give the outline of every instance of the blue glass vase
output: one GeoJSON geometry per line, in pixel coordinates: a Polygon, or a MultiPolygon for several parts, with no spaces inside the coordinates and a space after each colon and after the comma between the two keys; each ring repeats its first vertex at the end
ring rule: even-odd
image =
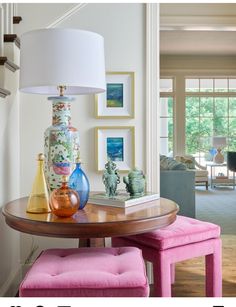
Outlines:
{"type": "Polygon", "coordinates": [[[83,209],[88,201],[90,188],[89,182],[87,177],[83,170],[81,168],[81,162],[77,162],[79,163],[76,163],[76,167],[75,169],[72,173],[69,179],[69,187],[76,191],[79,195],[80,199],[80,202],[79,209],[83,209]]]}

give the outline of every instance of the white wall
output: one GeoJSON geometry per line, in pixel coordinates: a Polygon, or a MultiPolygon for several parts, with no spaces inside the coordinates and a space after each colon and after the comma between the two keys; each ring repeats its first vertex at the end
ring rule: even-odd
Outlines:
{"type": "MultiPolygon", "coordinates": [[[[105,40],[106,71],[135,71],[135,119],[125,120],[109,120],[95,119],[94,112],[95,103],[94,96],[78,96],[76,101],[72,103],[72,125],[79,129],[81,145],[81,155],[84,162],[83,167],[89,178],[91,186],[91,190],[104,190],[100,175],[95,171],[95,142],[94,127],[99,126],[119,126],[135,125],[136,129],[136,166],[145,170],[145,142],[144,138],[145,132],[145,4],[89,4],[80,11],[60,25],[60,27],[71,27],[94,31],[102,35],[105,40]]],[[[21,167],[20,171],[21,183],[20,190],[22,196],[28,195],[30,191],[36,168],[36,155],[43,150],[43,135],[44,131],[51,123],[51,104],[47,101],[47,97],[37,95],[21,94],[20,99],[20,120],[21,154],[21,167]]],[[[34,237],[35,244],[44,247],[76,245],[76,240],[65,240],[34,237]]],[[[25,258],[29,251],[31,243],[31,238],[27,235],[22,235],[22,258],[25,258]]],[[[32,4],[27,11],[25,3],[24,14],[31,14],[34,7],[32,4]]],[[[42,14],[39,17],[43,27],[45,24],[42,14]]],[[[47,11],[48,4],[44,4],[45,11],[47,11]]],[[[19,12],[22,6],[19,3],[19,12]]],[[[23,29],[27,30],[26,25],[23,29]]]]}
{"type": "Polygon", "coordinates": [[[52,22],[56,19],[75,6],[77,4],[69,3],[46,3],[48,4],[42,3],[17,3],[17,15],[22,17],[20,24],[14,26],[15,30],[19,36],[25,32],[33,30],[40,28],[44,28],[48,26],[52,22]]]}
{"type": "MultiPolygon", "coordinates": [[[[19,167],[20,163],[19,158],[19,110],[18,91],[16,90],[18,87],[18,72],[14,73],[1,66],[0,77],[2,82],[4,82],[4,87],[11,91],[11,95],[4,99],[0,97],[0,209],[5,203],[17,198],[19,198],[20,191],[19,182],[19,167]]],[[[1,244],[0,255],[0,296],[7,295],[14,295],[14,293],[7,292],[9,285],[16,275],[20,268],[20,237],[19,233],[13,230],[5,224],[4,217],[0,213],[0,240],[1,244]]]]}

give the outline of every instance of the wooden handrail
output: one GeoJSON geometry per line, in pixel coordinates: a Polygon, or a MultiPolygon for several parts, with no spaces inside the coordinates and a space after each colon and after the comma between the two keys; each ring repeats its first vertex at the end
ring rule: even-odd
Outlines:
{"type": "Polygon", "coordinates": [[[4,42],[14,42],[16,40],[17,36],[16,34],[4,34],[4,42]]]}
{"type": "Polygon", "coordinates": [[[4,34],[4,42],[14,42],[19,49],[20,47],[20,41],[19,37],[15,34],[4,34]]]}

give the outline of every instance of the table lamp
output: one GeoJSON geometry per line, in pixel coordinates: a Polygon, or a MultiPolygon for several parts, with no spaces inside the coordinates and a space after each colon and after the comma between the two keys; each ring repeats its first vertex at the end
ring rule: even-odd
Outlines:
{"type": "Polygon", "coordinates": [[[222,147],[226,145],[226,137],[216,136],[214,136],[212,140],[213,147],[217,149],[217,152],[213,158],[213,162],[218,164],[222,164],[224,161],[224,157],[222,153],[221,154],[222,147]]]}
{"type": "Polygon", "coordinates": [[[77,129],[71,126],[70,102],[75,98],[63,95],[77,95],[92,94],[104,92],[106,88],[105,75],[104,44],[104,38],[96,33],[75,29],[57,28],[55,29],[41,29],[32,31],[25,33],[21,36],[20,73],[20,91],[26,93],[53,95],[49,99],[52,103],[53,114],[52,119],[52,125],[45,131],[44,138],[45,170],[46,180],[50,191],[60,187],[61,179],[62,175],[70,175],[73,170],[77,156],[79,155],[79,135],[77,129]]]}

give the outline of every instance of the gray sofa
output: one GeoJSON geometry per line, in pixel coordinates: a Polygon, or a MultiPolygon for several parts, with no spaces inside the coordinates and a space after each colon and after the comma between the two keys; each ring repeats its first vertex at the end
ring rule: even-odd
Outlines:
{"type": "Polygon", "coordinates": [[[187,170],[160,170],[160,196],[166,198],[170,199],[174,201],[179,205],[180,209],[178,214],[190,217],[195,218],[195,173],[187,170]]]}

